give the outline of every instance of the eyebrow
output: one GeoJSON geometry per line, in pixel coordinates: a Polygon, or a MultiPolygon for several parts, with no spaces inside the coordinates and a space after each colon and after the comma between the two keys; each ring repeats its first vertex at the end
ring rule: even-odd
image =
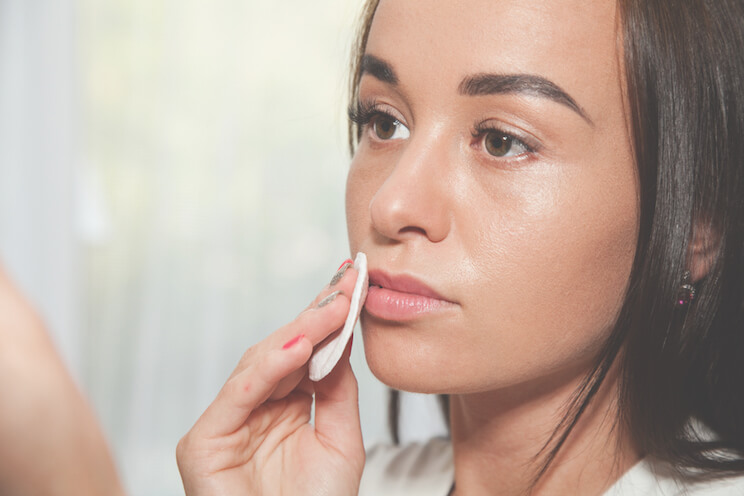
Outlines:
{"type": "Polygon", "coordinates": [[[366,54],[362,57],[361,61],[359,73],[360,76],[366,73],[371,75],[382,82],[388,83],[394,86],[398,85],[398,77],[390,64],[372,55],[366,54]]]}
{"type": "MultiPolygon", "coordinates": [[[[515,93],[532,95],[546,98],[561,104],[574,111],[593,127],[593,122],[586,113],[571,96],[550,80],[540,76],[528,74],[505,74],[481,73],[465,77],[458,86],[458,93],[467,96],[482,96],[498,94],[511,94],[515,93]]],[[[373,55],[365,54],[361,60],[359,75],[368,74],[383,82],[397,87],[399,80],[392,66],[387,62],[373,55]]]]}
{"type": "Polygon", "coordinates": [[[595,125],[586,113],[571,96],[550,80],[540,76],[528,74],[496,74],[484,73],[470,76],[463,79],[458,87],[459,94],[470,96],[478,96],[500,94],[518,93],[544,97],[568,107],[579,115],[592,126],[595,125]]]}
{"type": "Polygon", "coordinates": [[[392,66],[383,60],[378,58],[373,55],[363,55],[361,63],[359,67],[359,77],[366,73],[383,82],[396,86],[398,83],[398,77],[395,73],[392,66]]]}

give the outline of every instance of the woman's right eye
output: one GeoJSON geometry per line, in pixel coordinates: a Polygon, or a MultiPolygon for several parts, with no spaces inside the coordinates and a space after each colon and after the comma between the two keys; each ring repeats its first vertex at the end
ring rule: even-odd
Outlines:
{"type": "Polygon", "coordinates": [[[411,136],[408,128],[398,120],[389,115],[382,113],[380,113],[372,119],[371,125],[371,129],[377,139],[384,140],[406,139],[411,136]]]}

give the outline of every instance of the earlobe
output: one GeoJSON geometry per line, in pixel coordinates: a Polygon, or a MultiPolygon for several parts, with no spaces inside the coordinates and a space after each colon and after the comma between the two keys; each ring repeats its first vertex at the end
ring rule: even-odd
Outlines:
{"type": "Polygon", "coordinates": [[[691,282],[696,283],[708,275],[710,270],[717,258],[719,253],[721,241],[720,231],[709,221],[698,221],[694,224],[692,240],[688,248],[688,265],[691,276],[691,282]]]}

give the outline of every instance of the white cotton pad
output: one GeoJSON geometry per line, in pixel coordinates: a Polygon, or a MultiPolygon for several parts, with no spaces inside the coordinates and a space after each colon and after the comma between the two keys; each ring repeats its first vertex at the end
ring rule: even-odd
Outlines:
{"type": "Polygon", "coordinates": [[[352,293],[349,311],[343,328],[337,336],[323,342],[317,346],[309,363],[309,378],[314,381],[318,381],[324,378],[333,369],[340,359],[354,329],[367,295],[368,283],[367,261],[365,253],[359,252],[354,261],[354,267],[359,273],[352,293]]]}

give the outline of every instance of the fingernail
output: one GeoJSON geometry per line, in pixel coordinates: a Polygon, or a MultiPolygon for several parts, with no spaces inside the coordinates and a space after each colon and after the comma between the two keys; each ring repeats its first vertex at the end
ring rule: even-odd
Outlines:
{"type": "Polygon", "coordinates": [[[344,263],[330,281],[329,286],[332,287],[336,285],[342,278],[345,273],[353,264],[349,261],[344,263]]]}
{"type": "Polygon", "coordinates": [[[348,264],[353,264],[353,260],[349,258],[347,258],[339,267],[337,270],[341,269],[343,267],[348,264]]]}
{"type": "Polygon", "coordinates": [[[299,342],[306,335],[302,334],[299,334],[284,344],[281,348],[285,350],[290,348],[299,342]]]}
{"type": "Polygon", "coordinates": [[[338,290],[330,294],[324,298],[317,304],[317,308],[321,308],[331,303],[340,294],[342,294],[342,291],[338,290]]]}

